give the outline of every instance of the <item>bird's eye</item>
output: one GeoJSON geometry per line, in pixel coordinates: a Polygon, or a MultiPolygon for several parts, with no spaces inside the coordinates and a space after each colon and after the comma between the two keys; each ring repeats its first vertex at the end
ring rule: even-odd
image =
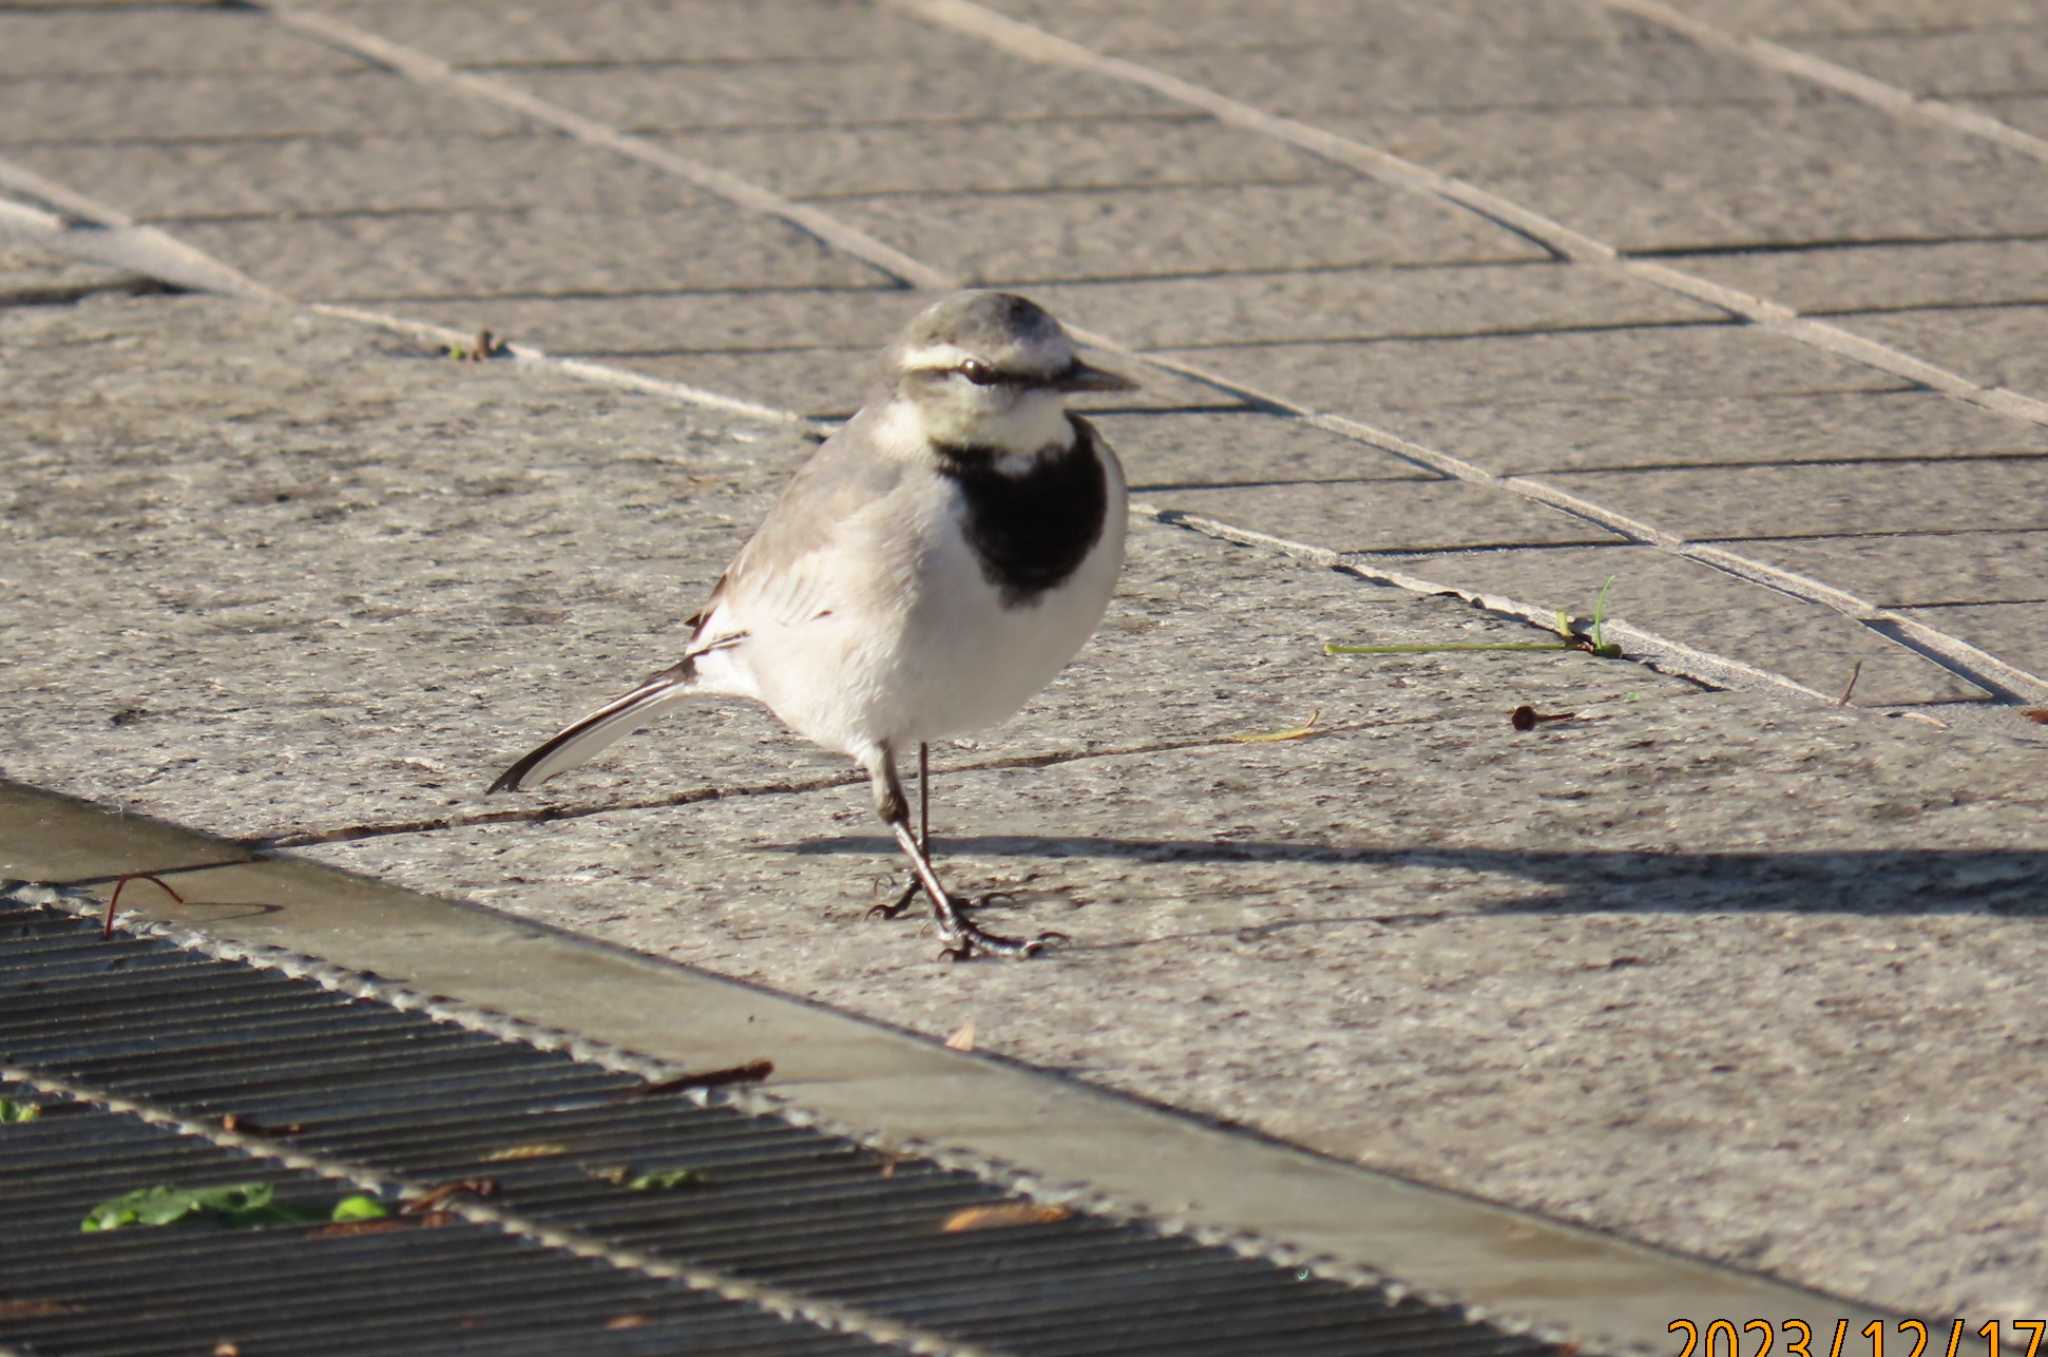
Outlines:
{"type": "Polygon", "coordinates": [[[958,370],[973,383],[984,386],[994,384],[998,379],[996,372],[987,364],[979,360],[969,359],[961,364],[958,370]]]}

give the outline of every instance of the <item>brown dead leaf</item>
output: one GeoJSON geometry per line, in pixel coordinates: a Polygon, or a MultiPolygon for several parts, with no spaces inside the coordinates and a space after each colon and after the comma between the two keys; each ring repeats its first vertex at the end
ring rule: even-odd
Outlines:
{"type": "Polygon", "coordinates": [[[1063,1206],[1024,1202],[965,1208],[954,1213],[946,1219],[941,1228],[945,1234],[985,1229],[1052,1223],[1067,1219],[1073,1213],[1063,1206]]]}
{"type": "Polygon", "coordinates": [[[483,1162],[508,1162],[555,1156],[567,1153],[568,1146],[558,1143],[531,1143],[512,1146],[491,1152],[483,1157],[483,1162]]]}
{"type": "Polygon", "coordinates": [[[2029,720],[2039,724],[2048,725],[2048,707],[2022,709],[2020,714],[2029,720]]]}
{"type": "Polygon", "coordinates": [[[623,1099],[635,1099],[694,1089],[718,1087],[736,1083],[760,1082],[772,1075],[774,1068],[772,1060],[758,1059],[733,1067],[689,1074],[628,1089],[614,1096],[623,1099]]]}
{"type": "Polygon", "coordinates": [[[1241,743],[1284,742],[1301,740],[1311,737],[1320,715],[1320,709],[1314,709],[1300,726],[1276,731],[1238,734],[1230,737],[1233,741],[1241,743]]]}
{"type": "Polygon", "coordinates": [[[226,1131],[246,1135],[264,1137],[277,1137],[303,1134],[305,1125],[297,1122],[273,1125],[261,1124],[246,1116],[231,1112],[221,1116],[221,1127],[226,1131]]]}
{"type": "Polygon", "coordinates": [[[333,1223],[310,1230],[306,1238],[345,1238],[415,1228],[426,1223],[426,1217],[417,1217],[410,1219],[390,1218],[333,1223]]]}
{"type": "Polygon", "coordinates": [[[16,1299],[0,1299],[0,1319],[34,1318],[79,1312],[82,1307],[58,1300],[42,1298],[20,1298],[16,1299]]]}
{"type": "Polygon", "coordinates": [[[974,1050],[975,1026],[973,1020],[969,1020],[956,1029],[943,1043],[947,1048],[964,1052],[974,1050]]]}
{"type": "Polygon", "coordinates": [[[651,1316],[637,1313],[624,1313],[608,1319],[603,1326],[606,1330],[614,1331],[636,1329],[650,1324],[654,1322],[651,1316]]]}
{"type": "Polygon", "coordinates": [[[438,1210],[427,1210],[415,1215],[366,1220],[333,1223],[310,1230],[306,1238],[344,1238],[402,1230],[440,1228],[457,1222],[459,1218],[452,1213],[438,1210]]]}
{"type": "Polygon", "coordinates": [[[497,1183],[495,1179],[479,1177],[443,1183],[402,1204],[399,1209],[401,1215],[418,1215],[436,1210],[454,1196],[465,1194],[487,1199],[497,1193],[497,1183]]]}

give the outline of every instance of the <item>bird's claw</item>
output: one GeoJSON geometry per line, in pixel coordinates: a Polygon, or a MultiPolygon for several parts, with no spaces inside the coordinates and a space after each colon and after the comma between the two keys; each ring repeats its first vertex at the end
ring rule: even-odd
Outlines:
{"type": "Polygon", "coordinates": [[[1030,939],[1016,938],[984,931],[962,919],[957,932],[946,938],[947,946],[940,952],[940,959],[956,962],[970,960],[983,955],[1016,958],[1026,958],[1038,955],[1048,944],[1070,941],[1069,935],[1056,931],[1045,931],[1030,939]]]}
{"type": "MultiPolygon", "coordinates": [[[[862,917],[866,920],[893,920],[901,916],[912,904],[923,890],[922,886],[914,880],[904,887],[893,902],[875,904],[865,910],[862,917]]],[[[1014,904],[1018,898],[1014,893],[1006,891],[993,891],[973,900],[960,902],[955,908],[977,910],[992,906],[998,901],[1014,904]]]]}
{"type": "Polygon", "coordinates": [[[862,916],[867,920],[892,920],[900,916],[913,902],[923,889],[914,879],[911,884],[904,888],[893,903],[879,903],[868,908],[862,916]]]}

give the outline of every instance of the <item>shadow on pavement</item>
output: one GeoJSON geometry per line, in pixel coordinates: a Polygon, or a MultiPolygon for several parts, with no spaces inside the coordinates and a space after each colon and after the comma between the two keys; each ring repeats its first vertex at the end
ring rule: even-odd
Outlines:
{"type": "MultiPolygon", "coordinates": [[[[2048,850],[1856,850],[1681,852],[1456,848],[1400,849],[1309,843],[992,835],[934,839],[939,859],[958,854],[1051,858],[1108,858],[1144,862],[1264,862],[1505,874],[1555,889],[1536,897],[1479,906],[1473,913],[1530,913],[1795,911],[1813,913],[1983,913],[2048,916],[2048,850]]],[[[892,855],[896,845],[877,836],[812,840],[768,848],[804,855],[892,855]]]]}

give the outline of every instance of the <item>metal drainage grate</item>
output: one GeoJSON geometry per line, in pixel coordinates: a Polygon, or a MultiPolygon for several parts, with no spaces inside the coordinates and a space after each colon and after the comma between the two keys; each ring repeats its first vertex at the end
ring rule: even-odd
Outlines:
{"type": "Polygon", "coordinates": [[[927,1159],[898,1157],[706,1094],[649,1096],[639,1077],[151,938],[102,939],[94,922],[0,898],[0,1096],[44,1107],[37,1121],[0,1127],[0,1340],[33,1354],[847,1353],[886,1350],[1036,1354],[1537,1354],[1552,1348],[1437,1306],[1316,1276],[1147,1226],[1035,1202],[927,1159]],[[391,1205],[450,1184],[441,1209],[364,1227],[144,1228],[81,1234],[79,1223],[93,1204],[154,1183],[199,1187],[274,1183],[279,1202],[316,1205],[367,1188],[391,1205]]]}

